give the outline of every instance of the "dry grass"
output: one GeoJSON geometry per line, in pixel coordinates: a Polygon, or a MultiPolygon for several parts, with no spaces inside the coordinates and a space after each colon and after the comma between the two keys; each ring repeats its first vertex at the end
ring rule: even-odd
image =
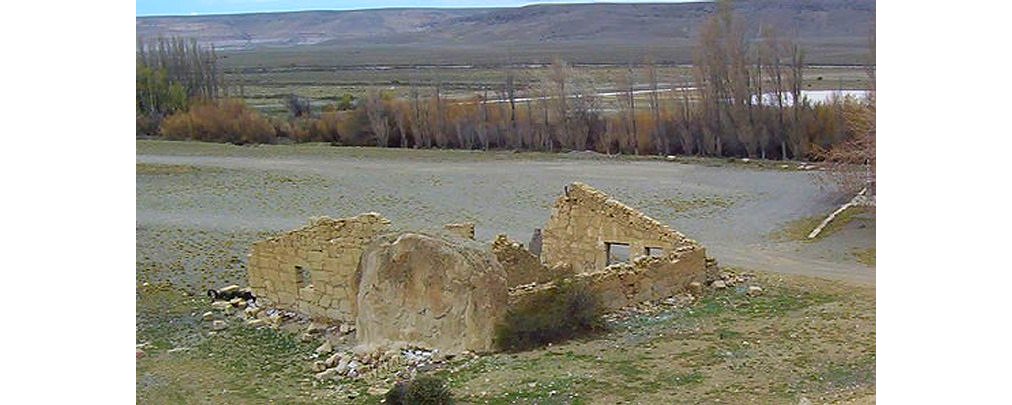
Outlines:
{"type": "Polygon", "coordinates": [[[789,222],[782,229],[771,234],[770,238],[776,241],[791,241],[812,242],[824,239],[842,229],[851,222],[857,219],[859,215],[871,212],[869,208],[861,207],[849,207],[836,216],[815,238],[808,239],[808,235],[825,219],[825,215],[814,216],[803,218],[789,222]]]}
{"type": "Polygon", "coordinates": [[[861,249],[855,249],[852,253],[860,263],[870,266],[874,267],[876,262],[876,248],[872,247],[873,248],[861,249]]]}
{"type": "Polygon", "coordinates": [[[136,175],[174,175],[191,173],[197,171],[196,167],[185,165],[172,165],[150,164],[139,164],[136,165],[136,175]]]}

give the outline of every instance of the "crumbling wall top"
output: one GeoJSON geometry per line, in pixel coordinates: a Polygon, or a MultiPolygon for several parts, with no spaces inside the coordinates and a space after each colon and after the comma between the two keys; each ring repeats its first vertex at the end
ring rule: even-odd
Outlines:
{"type": "Polygon", "coordinates": [[[638,228],[646,232],[656,234],[660,239],[679,244],[685,243],[696,244],[693,240],[639,211],[582,182],[574,182],[566,187],[566,194],[558,199],[555,205],[556,209],[569,204],[581,205],[593,211],[616,218],[619,221],[626,223],[632,227],[638,228]]]}

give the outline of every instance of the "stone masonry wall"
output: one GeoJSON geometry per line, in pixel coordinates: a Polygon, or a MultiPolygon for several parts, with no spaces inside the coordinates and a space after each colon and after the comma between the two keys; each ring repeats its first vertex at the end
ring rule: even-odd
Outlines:
{"type": "MultiPolygon", "coordinates": [[[[630,263],[617,264],[598,271],[578,274],[568,279],[568,281],[585,283],[591,291],[597,294],[606,310],[614,310],[645,301],[657,300],[671,296],[683,291],[693,282],[703,282],[705,277],[706,259],[705,249],[697,245],[686,245],[679,248],[663,257],[641,257],[630,263]]],[[[510,291],[509,306],[519,305],[537,294],[544,293],[556,288],[555,282],[517,287],[510,291]]]]}
{"type": "Polygon", "coordinates": [[[366,213],[355,217],[335,219],[325,217],[313,219],[308,226],[254,244],[249,257],[248,281],[253,293],[259,298],[265,299],[277,307],[300,312],[313,317],[348,322],[354,322],[357,290],[354,277],[363,248],[376,236],[388,229],[390,221],[375,213],[366,213]]]}
{"type": "Polygon", "coordinates": [[[647,254],[647,247],[661,249],[659,256],[664,256],[679,247],[696,245],[694,241],[636,210],[583,183],[575,182],[567,187],[567,192],[556,201],[550,218],[543,234],[542,259],[549,267],[569,262],[577,273],[596,272],[608,266],[607,243],[629,244],[629,260],[647,254]]]}
{"type": "Polygon", "coordinates": [[[548,282],[557,278],[571,275],[571,267],[563,265],[550,268],[541,263],[538,257],[525,248],[518,242],[509,239],[507,235],[499,234],[492,244],[492,252],[503,267],[507,274],[508,285],[510,288],[524,284],[548,282]]]}

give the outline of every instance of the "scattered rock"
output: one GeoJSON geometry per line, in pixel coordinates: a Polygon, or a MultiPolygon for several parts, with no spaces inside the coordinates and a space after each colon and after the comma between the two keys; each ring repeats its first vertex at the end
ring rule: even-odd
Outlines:
{"type": "Polygon", "coordinates": [[[383,386],[372,386],[368,388],[367,393],[372,396],[382,395],[386,393],[389,389],[387,387],[383,386]]]}
{"type": "Polygon", "coordinates": [[[702,295],[702,284],[699,282],[691,282],[688,287],[689,291],[694,295],[698,296],[702,295]]]}
{"type": "Polygon", "coordinates": [[[261,319],[253,319],[246,322],[247,326],[256,328],[259,327],[264,326],[267,324],[265,320],[261,319]]]}
{"type": "Polygon", "coordinates": [[[325,342],[315,349],[315,352],[319,354],[328,354],[332,352],[333,348],[330,342],[329,341],[325,341],[325,342]]]}
{"type": "Polygon", "coordinates": [[[340,360],[340,361],[338,365],[334,368],[338,374],[342,374],[342,375],[346,374],[349,369],[349,364],[351,363],[350,358],[351,357],[345,357],[340,360]]]}
{"type": "Polygon", "coordinates": [[[332,379],[338,375],[337,370],[332,368],[333,369],[327,369],[321,372],[319,372],[315,374],[315,378],[319,380],[325,380],[332,379]]]}
{"type": "Polygon", "coordinates": [[[233,284],[222,288],[217,290],[219,294],[226,294],[238,292],[241,288],[237,285],[233,284]]]}
{"type": "Polygon", "coordinates": [[[210,311],[207,311],[209,312],[205,312],[202,316],[202,319],[205,321],[212,321],[214,318],[214,313],[210,311]]]}
{"type": "Polygon", "coordinates": [[[725,289],[727,286],[726,282],[722,280],[717,280],[713,282],[711,286],[715,289],[725,289]]]}
{"type": "Polygon", "coordinates": [[[217,331],[223,330],[228,328],[228,324],[226,321],[222,320],[214,320],[212,323],[211,328],[212,330],[217,331]]]}
{"type": "Polygon", "coordinates": [[[299,338],[301,342],[307,343],[312,341],[316,338],[314,336],[306,333],[302,333],[299,338]]]}
{"type": "Polygon", "coordinates": [[[328,369],[327,365],[322,361],[316,361],[312,363],[312,368],[314,372],[320,372],[324,371],[328,369]]]}
{"type": "Polygon", "coordinates": [[[251,307],[247,307],[244,312],[247,318],[255,318],[262,312],[262,308],[260,307],[253,306],[251,307]]]}
{"type": "Polygon", "coordinates": [[[136,350],[136,359],[138,359],[142,358],[145,354],[145,353],[142,349],[138,348],[136,350]]]}
{"type": "Polygon", "coordinates": [[[305,333],[310,334],[317,334],[321,333],[326,329],[326,325],[319,323],[315,322],[311,322],[308,326],[305,332],[305,333]]]}
{"type": "Polygon", "coordinates": [[[339,328],[339,332],[342,334],[347,334],[351,332],[355,331],[355,326],[351,324],[341,324],[339,328]]]}
{"type": "Polygon", "coordinates": [[[335,353],[329,357],[324,361],[327,367],[330,368],[335,367],[342,361],[343,357],[344,357],[342,353],[338,352],[339,353],[335,353]]]}
{"type": "Polygon", "coordinates": [[[762,294],[763,293],[763,289],[761,287],[757,286],[749,286],[748,289],[748,295],[753,296],[757,296],[762,294]]]}
{"type": "Polygon", "coordinates": [[[212,303],[211,302],[211,307],[216,310],[224,310],[230,308],[231,308],[231,304],[229,302],[223,301],[216,301],[212,303]]]}

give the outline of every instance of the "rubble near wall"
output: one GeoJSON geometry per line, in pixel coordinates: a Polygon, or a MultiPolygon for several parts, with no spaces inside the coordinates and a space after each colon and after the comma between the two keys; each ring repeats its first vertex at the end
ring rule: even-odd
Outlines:
{"type": "Polygon", "coordinates": [[[510,290],[509,305],[513,307],[536,295],[556,288],[556,282],[575,282],[584,284],[601,299],[602,306],[609,311],[643,302],[666,298],[684,290],[693,282],[703,282],[705,278],[706,257],[705,250],[701,246],[690,245],[681,247],[663,257],[640,257],[631,263],[616,264],[597,271],[580,273],[561,281],[521,286],[510,290]]]}
{"type": "Polygon", "coordinates": [[[503,267],[507,274],[508,286],[512,288],[520,285],[534,283],[543,283],[573,274],[569,265],[560,265],[550,268],[541,263],[540,259],[524,247],[518,242],[509,239],[507,235],[499,234],[492,244],[492,252],[503,267]]]}
{"type": "Polygon", "coordinates": [[[660,253],[656,256],[663,256],[681,246],[692,246],[696,243],[661,223],[585,184],[575,182],[566,187],[566,193],[555,202],[551,217],[543,233],[542,261],[549,267],[565,263],[571,264],[577,273],[595,272],[608,266],[608,244],[627,244],[630,259],[647,254],[647,248],[657,249],[660,253]]]}
{"type": "Polygon", "coordinates": [[[374,237],[388,229],[390,221],[375,213],[369,213],[347,218],[333,219],[328,217],[314,218],[308,226],[254,244],[249,257],[248,281],[253,293],[276,307],[302,313],[311,317],[349,322],[355,319],[355,300],[357,289],[354,276],[363,249],[374,237]]]}

